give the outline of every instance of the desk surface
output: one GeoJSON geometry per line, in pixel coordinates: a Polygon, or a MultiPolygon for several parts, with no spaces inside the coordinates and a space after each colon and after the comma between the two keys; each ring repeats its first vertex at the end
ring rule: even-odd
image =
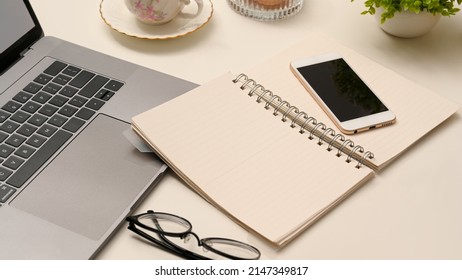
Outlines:
{"type": "MultiPolygon", "coordinates": [[[[416,39],[401,39],[389,36],[380,30],[372,16],[361,16],[362,1],[337,0],[307,1],[299,14],[290,19],[272,23],[258,22],[239,15],[230,9],[225,0],[214,0],[214,15],[209,24],[199,31],[185,37],[162,41],[152,41],[133,38],[112,31],[99,17],[99,0],[62,1],[58,0],[41,1],[31,0],[33,6],[47,35],[55,36],[93,49],[201,84],[229,71],[237,73],[279,52],[304,38],[309,31],[323,33],[440,94],[462,104],[462,14],[449,18],[443,18],[429,34],[416,39]]],[[[262,251],[262,259],[462,259],[462,149],[458,146],[462,137],[462,124],[460,112],[420,141],[366,185],[282,250],[276,251],[235,224],[189,189],[172,172],[168,174],[140,206],[136,212],[143,212],[148,209],[170,212],[185,216],[193,223],[195,232],[202,236],[225,236],[253,243],[262,251]]],[[[123,226],[97,256],[101,259],[174,259],[174,256],[140,242],[123,226]]]]}

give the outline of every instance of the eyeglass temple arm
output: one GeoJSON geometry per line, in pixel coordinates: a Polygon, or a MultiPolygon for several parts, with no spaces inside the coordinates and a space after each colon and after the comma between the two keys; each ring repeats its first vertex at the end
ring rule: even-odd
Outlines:
{"type": "MultiPolygon", "coordinates": [[[[208,260],[209,258],[195,254],[192,252],[183,251],[179,250],[176,246],[172,245],[171,245],[169,241],[165,239],[165,237],[159,234],[158,233],[159,237],[160,238],[165,242],[162,242],[154,238],[148,234],[142,231],[137,228],[136,227],[132,221],[130,221],[128,227],[128,229],[139,235],[144,238],[156,244],[158,248],[159,248],[165,251],[173,254],[179,257],[184,259],[197,260],[208,260]]],[[[197,235],[194,234],[196,237],[197,239],[197,235]]]]}
{"type": "Polygon", "coordinates": [[[144,238],[156,244],[158,248],[173,254],[181,258],[185,258],[185,255],[180,252],[178,252],[175,248],[171,246],[167,243],[163,243],[154,238],[142,231],[136,228],[136,227],[131,221],[128,226],[128,229],[139,235],[144,238]]]}

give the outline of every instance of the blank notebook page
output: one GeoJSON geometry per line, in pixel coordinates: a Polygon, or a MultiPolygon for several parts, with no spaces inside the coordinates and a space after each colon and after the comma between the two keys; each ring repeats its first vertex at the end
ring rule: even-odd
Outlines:
{"type": "Polygon", "coordinates": [[[346,163],[346,156],[336,157],[336,151],[327,152],[327,144],[319,146],[316,140],[308,140],[308,133],[300,134],[297,128],[290,128],[290,121],[282,122],[280,117],[273,116],[273,110],[265,110],[263,103],[258,103],[237,85],[232,82],[234,75],[227,74],[177,98],[133,118],[134,128],[167,163],[181,177],[201,195],[239,222],[270,241],[279,245],[289,240],[313,222],[336,202],[344,197],[373,175],[372,171],[367,167],[355,168],[356,162],[346,163]]]}

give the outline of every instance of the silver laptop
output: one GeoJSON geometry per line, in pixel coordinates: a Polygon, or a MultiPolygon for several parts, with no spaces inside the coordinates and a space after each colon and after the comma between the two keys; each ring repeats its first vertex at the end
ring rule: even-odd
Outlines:
{"type": "Polygon", "coordinates": [[[126,138],[130,131],[129,122],[132,116],[173,98],[195,87],[192,83],[90,50],[53,37],[45,37],[28,0],[1,0],[0,5],[0,235],[0,259],[86,259],[94,257],[137,204],[162,176],[167,167],[151,153],[142,153],[126,138]]]}

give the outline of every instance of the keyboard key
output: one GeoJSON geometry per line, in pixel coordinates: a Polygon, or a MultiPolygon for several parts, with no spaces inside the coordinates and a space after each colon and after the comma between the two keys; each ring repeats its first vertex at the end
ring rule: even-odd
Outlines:
{"type": "Polygon", "coordinates": [[[82,88],[87,82],[95,76],[96,75],[92,73],[85,70],[83,70],[73,79],[72,80],[69,84],[73,86],[78,88],[82,88]]]}
{"type": "Polygon", "coordinates": [[[47,139],[46,138],[36,134],[33,134],[26,142],[26,144],[30,145],[37,148],[41,146],[47,139]]]}
{"type": "Polygon", "coordinates": [[[18,148],[14,154],[25,159],[27,159],[37,150],[33,148],[26,145],[23,145],[19,148],[18,148]]]}
{"type": "Polygon", "coordinates": [[[68,118],[65,117],[60,115],[55,115],[49,118],[48,123],[58,127],[60,127],[65,123],[67,122],[68,118]]]}
{"type": "Polygon", "coordinates": [[[113,91],[118,91],[123,85],[123,83],[113,80],[112,80],[107,84],[106,84],[105,88],[113,91]]]}
{"type": "Polygon", "coordinates": [[[95,98],[105,100],[103,101],[108,101],[115,93],[115,92],[105,89],[101,89],[95,96],[95,98]]]}
{"type": "Polygon", "coordinates": [[[36,132],[44,136],[49,137],[52,135],[56,132],[57,128],[47,124],[44,125],[36,132]]]}
{"type": "Polygon", "coordinates": [[[36,126],[40,126],[47,121],[48,118],[45,116],[38,114],[34,114],[28,121],[28,123],[32,124],[36,126]]]}
{"type": "Polygon", "coordinates": [[[23,90],[30,93],[34,94],[38,92],[42,87],[41,85],[40,85],[32,82],[28,84],[23,90]]]}
{"type": "Polygon", "coordinates": [[[61,74],[60,74],[54,78],[53,81],[53,82],[58,84],[60,85],[64,85],[68,83],[72,78],[68,76],[61,74]]]}
{"type": "Polygon", "coordinates": [[[11,154],[14,150],[14,148],[5,144],[1,144],[3,145],[0,145],[0,157],[5,158],[6,158],[11,155],[11,154]]]}
{"type": "Polygon", "coordinates": [[[91,109],[95,110],[99,110],[105,103],[105,102],[95,98],[92,98],[85,106],[91,109]]]}
{"type": "Polygon", "coordinates": [[[17,111],[11,118],[11,120],[15,121],[19,123],[24,123],[31,115],[23,111],[17,111]]]}
{"type": "Polygon", "coordinates": [[[41,106],[41,105],[35,102],[31,101],[28,101],[22,108],[22,110],[27,112],[30,113],[35,113],[41,106]]]}
{"type": "Polygon", "coordinates": [[[59,109],[56,107],[52,106],[48,104],[44,105],[39,111],[39,113],[40,113],[46,116],[51,116],[59,109]]]}
{"type": "Polygon", "coordinates": [[[16,190],[15,189],[5,185],[1,185],[3,186],[0,186],[0,203],[4,203],[13,195],[16,190]]]}
{"type": "Polygon", "coordinates": [[[70,97],[74,96],[77,92],[78,91],[77,89],[70,86],[65,86],[65,87],[61,89],[59,93],[65,96],[70,97]]]}
{"type": "Polygon", "coordinates": [[[0,167],[0,181],[5,181],[12,173],[13,172],[3,167],[0,167]]]}
{"type": "Polygon", "coordinates": [[[27,124],[23,124],[16,132],[24,136],[28,137],[34,133],[37,129],[37,128],[31,125],[26,123],[27,124]]]}
{"type": "Polygon", "coordinates": [[[85,123],[86,122],[82,120],[77,118],[71,118],[63,127],[63,129],[67,130],[71,132],[75,132],[82,127],[85,123]]]}
{"type": "Polygon", "coordinates": [[[12,134],[5,142],[5,143],[17,148],[18,147],[26,140],[26,138],[18,134],[12,134]]]}
{"type": "Polygon", "coordinates": [[[71,138],[72,134],[62,130],[60,130],[55,134],[39,149],[28,159],[26,163],[17,170],[7,181],[7,183],[17,188],[21,187],[52,155],[64,144],[67,140],[71,138]]]}
{"type": "Polygon", "coordinates": [[[34,81],[35,82],[39,84],[45,85],[46,84],[50,81],[51,81],[53,77],[48,75],[42,74],[41,74],[35,78],[34,81]]]}
{"type": "Polygon", "coordinates": [[[6,120],[8,119],[11,114],[6,112],[2,110],[0,110],[0,123],[2,123],[6,120]]]}
{"type": "Polygon", "coordinates": [[[53,96],[43,91],[41,91],[31,99],[41,104],[43,104],[49,100],[49,99],[53,96]]]}
{"type": "Polygon", "coordinates": [[[85,98],[80,96],[75,96],[69,101],[69,105],[70,104],[72,105],[80,108],[81,107],[89,100],[85,98]]]}
{"type": "Polygon", "coordinates": [[[2,108],[3,109],[8,112],[13,113],[21,107],[21,104],[11,100],[7,102],[2,108]]]}
{"type": "Polygon", "coordinates": [[[13,99],[14,100],[20,102],[20,103],[24,103],[32,97],[32,95],[24,92],[21,92],[17,94],[13,99]]]}
{"type": "Polygon", "coordinates": [[[103,87],[109,80],[108,78],[101,76],[97,75],[99,76],[95,76],[85,87],[84,86],[78,94],[88,98],[93,97],[97,91],[103,87]]]}
{"type": "Polygon", "coordinates": [[[57,84],[51,83],[47,84],[43,89],[43,91],[47,92],[51,94],[55,94],[63,87],[57,84]]]}
{"type": "Polygon", "coordinates": [[[5,132],[10,133],[14,132],[19,126],[19,124],[17,124],[9,120],[0,125],[0,130],[1,130],[5,132]]]}
{"type": "Polygon", "coordinates": [[[60,95],[57,95],[53,97],[49,102],[50,104],[60,107],[64,105],[69,99],[60,95]]]}
{"type": "Polygon", "coordinates": [[[65,106],[61,108],[58,112],[59,113],[67,117],[70,117],[75,114],[75,113],[78,109],[69,105],[65,105],[65,106]]]}
{"type": "Polygon", "coordinates": [[[85,108],[81,108],[77,113],[76,116],[85,120],[89,120],[96,112],[90,109],[83,107],[85,108]]]}
{"type": "Polygon", "coordinates": [[[45,71],[44,69],[44,73],[54,76],[55,76],[61,72],[61,71],[68,65],[64,63],[59,61],[54,61],[45,71]]]}
{"type": "Polygon", "coordinates": [[[3,133],[5,132],[0,131],[0,142],[2,142],[6,139],[8,138],[9,134],[3,133]]]}
{"type": "Polygon", "coordinates": [[[20,166],[24,163],[24,159],[22,159],[16,156],[12,155],[8,159],[7,158],[3,164],[5,166],[13,170],[15,170],[19,168],[19,166],[20,166]]]}
{"type": "Polygon", "coordinates": [[[64,69],[62,73],[73,77],[78,74],[81,70],[80,68],[70,65],[65,69],[64,69]]]}
{"type": "Polygon", "coordinates": [[[110,91],[106,93],[102,98],[102,100],[107,101],[109,101],[112,96],[114,96],[115,92],[110,91]]]}

